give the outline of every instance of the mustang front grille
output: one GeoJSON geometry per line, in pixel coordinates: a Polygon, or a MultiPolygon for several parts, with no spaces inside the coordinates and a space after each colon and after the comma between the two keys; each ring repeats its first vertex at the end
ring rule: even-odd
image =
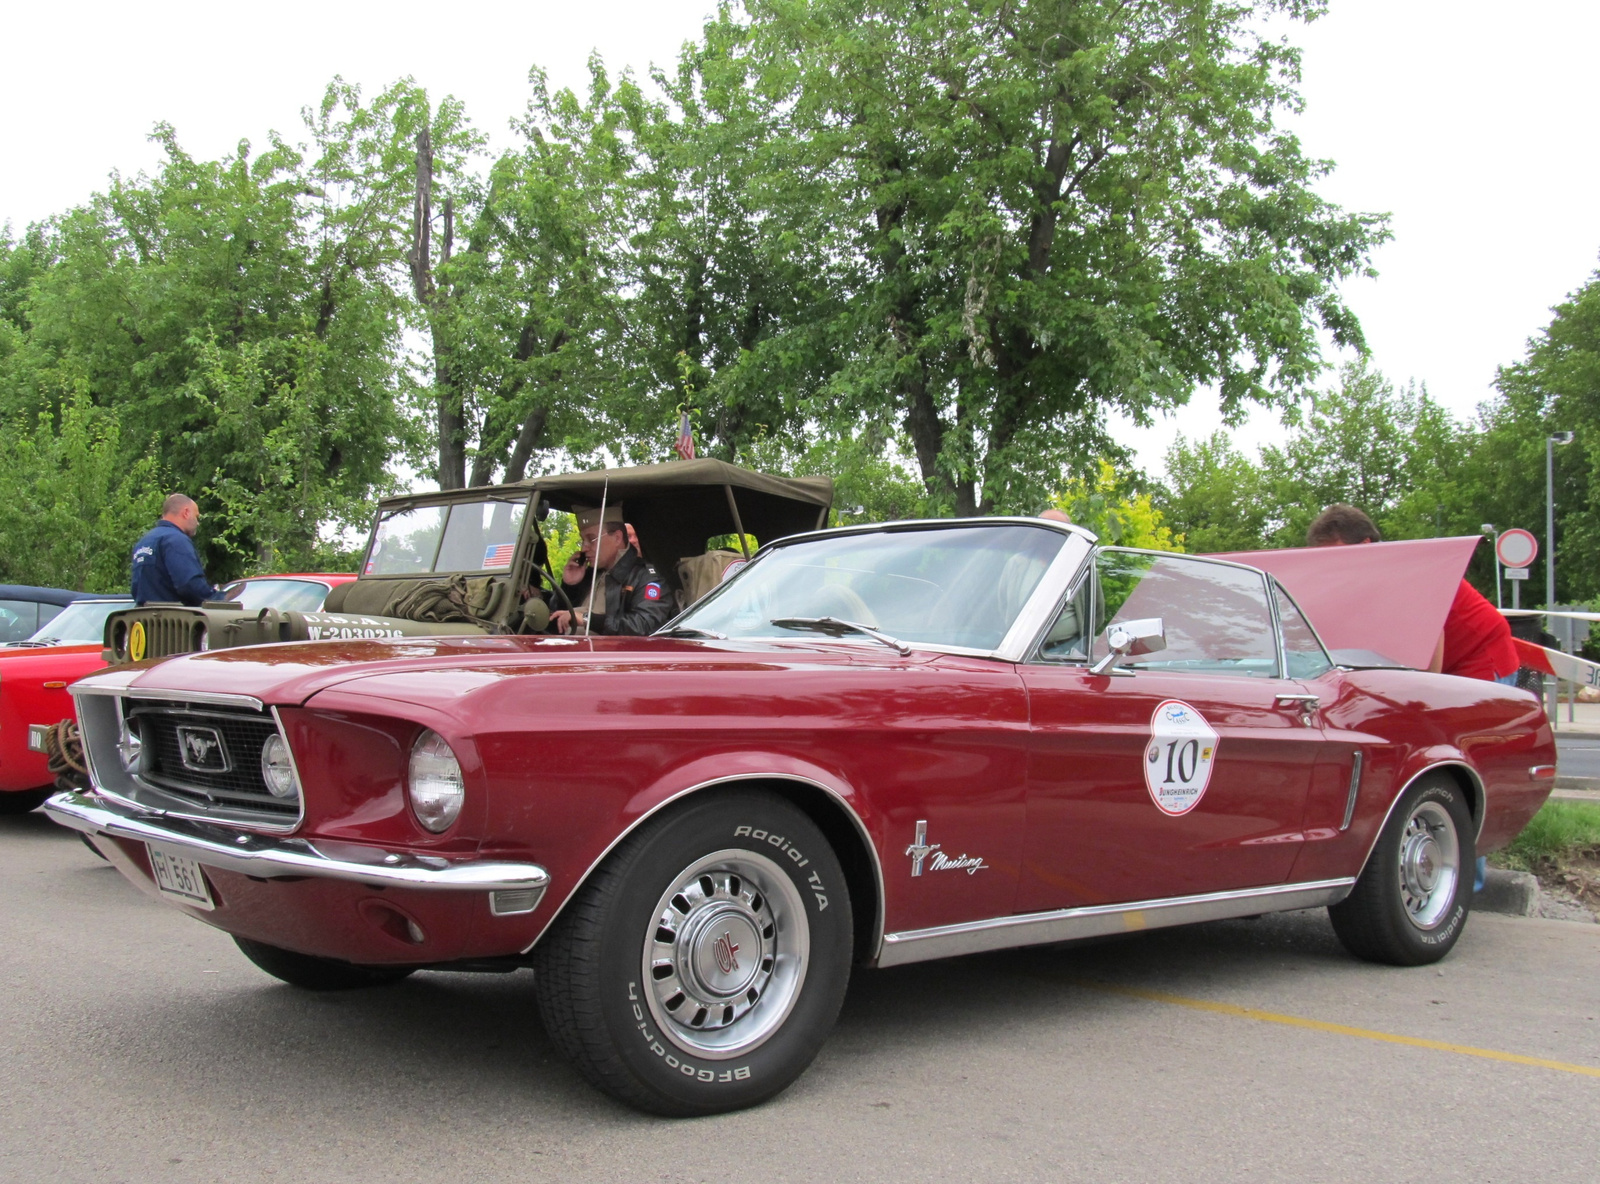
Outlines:
{"type": "Polygon", "coordinates": [[[184,797],[202,808],[217,805],[257,810],[278,819],[295,817],[299,809],[297,800],[276,798],[267,791],[261,770],[262,749],[268,738],[278,731],[272,717],[251,712],[191,708],[175,703],[139,703],[128,715],[143,744],[141,777],[166,791],[184,797]]]}
{"type": "Polygon", "coordinates": [[[269,793],[261,768],[263,748],[270,737],[281,734],[272,711],[221,701],[230,697],[217,695],[200,702],[99,694],[77,695],[79,716],[94,784],[103,792],[136,805],[185,817],[278,832],[295,830],[302,816],[303,799],[298,787],[286,798],[269,793]]]}

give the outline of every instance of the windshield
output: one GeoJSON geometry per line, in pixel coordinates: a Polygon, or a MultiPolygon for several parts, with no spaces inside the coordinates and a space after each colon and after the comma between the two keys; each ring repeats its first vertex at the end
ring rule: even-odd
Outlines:
{"type": "Polygon", "coordinates": [[[268,607],[284,610],[313,612],[321,609],[328,593],[327,586],[319,582],[289,579],[254,579],[233,583],[224,589],[224,598],[240,602],[245,609],[253,610],[268,607]]]}
{"type": "Polygon", "coordinates": [[[412,575],[438,572],[509,571],[527,504],[493,499],[447,506],[422,507],[389,515],[379,523],[373,545],[361,573],[365,575],[412,575]]]}
{"type": "Polygon", "coordinates": [[[737,638],[797,637],[803,634],[772,622],[788,618],[832,617],[874,628],[901,640],[992,651],[998,647],[1065,540],[1053,530],[1020,525],[998,524],[834,536],[782,546],[766,553],[679,620],[679,626],[737,638]]]}
{"type": "Polygon", "coordinates": [[[102,643],[106,618],[111,612],[132,607],[131,599],[96,601],[77,601],[61,610],[58,615],[37,630],[29,640],[37,642],[51,642],[61,644],[97,644],[102,643]]]}

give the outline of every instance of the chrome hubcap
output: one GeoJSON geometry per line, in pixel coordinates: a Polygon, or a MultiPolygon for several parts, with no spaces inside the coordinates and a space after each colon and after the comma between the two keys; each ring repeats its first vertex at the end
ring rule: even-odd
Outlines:
{"type": "Polygon", "coordinates": [[[1422,929],[1430,929],[1440,922],[1454,897],[1460,874],[1460,849],[1453,820],[1444,808],[1433,802],[1423,802],[1416,807],[1408,821],[1400,845],[1399,873],[1402,902],[1412,923],[1422,929]]]}
{"type": "Polygon", "coordinates": [[[743,1054],[767,1038],[790,1012],[804,977],[810,937],[801,898],[785,873],[760,853],[731,849],[713,853],[680,872],[660,900],[644,943],[643,968],[652,1017],[670,1039],[685,1050],[713,1060],[743,1054]]]}

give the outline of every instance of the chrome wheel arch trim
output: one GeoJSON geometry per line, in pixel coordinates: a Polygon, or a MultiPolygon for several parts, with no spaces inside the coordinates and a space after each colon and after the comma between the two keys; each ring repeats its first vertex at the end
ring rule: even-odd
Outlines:
{"type": "Polygon", "coordinates": [[[619,844],[646,822],[668,807],[694,794],[721,786],[749,782],[792,782],[819,790],[837,804],[849,819],[869,857],[876,893],[871,948],[873,952],[871,961],[876,961],[883,949],[885,920],[885,893],[883,872],[879,853],[864,823],[849,799],[824,783],[803,775],[786,772],[736,774],[700,782],[671,794],[642,814],[617,835],[582,872],[543,925],[538,935],[520,952],[526,955],[536,947],[580,889],[619,844]]]}
{"type": "Polygon", "coordinates": [[[1357,875],[1364,871],[1402,799],[1421,778],[1431,773],[1444,769],[1464,771],[1473,782],[1480,806],[1475,823],[1474,835],[1475,843],[1486,822],[1488,810],[1488,797],[1486,787],[1481,777],[1463,757],[1432,762],[1410,777],[1392,799],[1364,854],[1357,875]]]}
{"type": "Polygon", "coordinates": [[[1214,893],[1021,914],[885,935],[877,966],[883,968],[941,958],[1245,916],[1335,904],[1348,895],[1355,883],[1354,876],[1214,893]]]}

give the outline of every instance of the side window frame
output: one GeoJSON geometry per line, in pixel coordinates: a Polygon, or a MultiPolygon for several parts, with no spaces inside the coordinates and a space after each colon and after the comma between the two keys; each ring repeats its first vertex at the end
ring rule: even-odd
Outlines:
{"type": "Polygon", "coordinates": [[[1060,598],[1041,631],[1027,651],[1024,663],[1058,666],[1088,665],[1090,660],[1088,653],[1080,657],[1046,655],[1043,650],[1057,621],[1068,604],[1072,602],[1086,586],[1091,588],[1087,606],[1089,648],[1092,649],[1093,641],[1098,635],[1098,609],[1103,606],[1103,600],[1091,592],[1098,582],[1098,558],[1104,547],[1096,546],[1091,551],[1077,577],[1069,584],[1065,595],[1060,598]]]}
{"type": "Polygon", "coordinates": [[[1279,653],[1280,678],[1299,681],[1290,671],[1288,659],[1289,650],[1284,632],[1278,597],[1280,595],[1292,605],[1314,641],[1328,667],[1313,678],[1319,678],[1338,667],[1333,660],[1326,644],[1304,610],[1277,578],[1268,574],[1266,578],[1269,600],[1273,618],[1279,653]]]}
{"type": "MultiPolygon", "coordinates": [[[[1088,607],[1090,645],[1088,655],[1082,658],[1051,657],[1043,654],[1043,647],[1056,621],[1067,604],[1076,597],[1088,579],[1098,582],[1101,555],[1108,554],[1145,555],[1160,559],[1172,559],[1246,571],[1259,580],[1270,624],[1274,669],[1267,677],[1277,680],[1290,679],[1282,626],[1274,590],[1281,585],[1267,573],[1247,565],[1208,557],[1148,549],[1100,545],[1092,551],[1082,573],[1059,602],[1047,625],[1029,652],[1027,662],[1054,665],[1089,665],[1093,659],[1093,646],[1107,622],[1098,619],[1104,608],[1103,596],[1090,595],[1088,607]]],[[[1328,652],[1313,627],[1312,631],[1325,656],[1328,652]]],[[[1296,602],[1295,606],[1309,627],[1309,620],[1296,602]]],[[[1181,670],[1168,673],[1187,673],[1181,670]]]]}

